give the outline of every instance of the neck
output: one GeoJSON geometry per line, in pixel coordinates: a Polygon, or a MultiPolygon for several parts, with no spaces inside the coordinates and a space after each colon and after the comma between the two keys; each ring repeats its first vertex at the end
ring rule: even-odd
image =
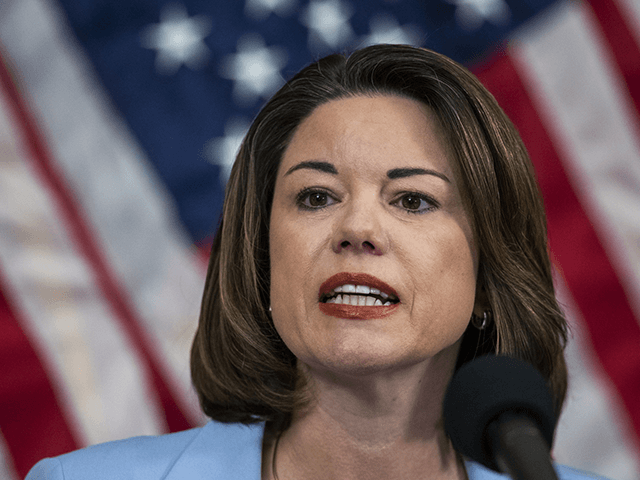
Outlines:
{"type": "Polygon", "coordinates": [[[452,447],[444,432],[441,406],[447,383],[453,370],[453,365],[436,365],[432,362],[396,370],[356,376],[338,375],[309,368],[308,375],[314,401],[303,411],[295,413],[290,427],[270,447],[265,448],[265,458],[274,459],[275,473],[271,464],[265,466],[266,478],[277,478],[281,480],[295,480],[330,479],[338,480],[361,479],[465,479],[466,475],[463,463],[452,447]]]}

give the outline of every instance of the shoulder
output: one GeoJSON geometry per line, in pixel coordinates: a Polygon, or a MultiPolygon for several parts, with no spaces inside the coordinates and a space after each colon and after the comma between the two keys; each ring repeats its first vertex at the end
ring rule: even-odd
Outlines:
{"type": "Polygon", "coordinates": [[[53,458],[40,461],[28,474],[26,480],[70,480],[90,478],[98,480],[104,478],[114,479],[127,478],[153,479],[204,478],[242,478],[259,478],[261,446],[263,433],[263,425],[246,426],[238,424],[223,424],[215,422],[210,422],[203,427],[166,435],[138,437],[96,445],[53,458]],[[257,477],[252,475],[255,471],[259,472],[257,477]],[[233,477],[228,477],[229,472],[233,473],[233,477]]]}
{"type": "Polygon", "coordinates": [[[556,470],[558,471],[560,476],[561,480],[607,480],[606,478],[598,475],[565,466],[557,466],[556,470]]]}
{"type": "Polygon", "coordinates": [[[38,463],[30,472],[27,479],[84,478],[100,478],[100,472],[110,472],[112,476],[115,472],[127,469],[133,478],[144,470],[148,478],[162,478],[163,473],[177,456],[202,432],[202,428],[198,428],[167,435],[136,437],[92,446],[50,459],[46,459],[38,463]]]}
{"type": "MultiPolygon", "coordinates": [[[[475,462],[467,461],[466,466],[469,480],[508,480],[511,478],[506,475],[499,474],[475,462]]],[[[604,477],[561,465],[556,465],[555,467],[559,480],[608,480],[604,477]]]]}

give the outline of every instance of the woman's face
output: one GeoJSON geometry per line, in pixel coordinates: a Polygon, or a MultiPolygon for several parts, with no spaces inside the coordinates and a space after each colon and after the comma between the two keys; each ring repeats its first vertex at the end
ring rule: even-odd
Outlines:
{"type": "Polygon", "coordinates": [[[449,356],[454,363],[460,340],[474,309],[478,258],[469,218],[464,208],[455,166],[433,113],[419,102],[395,96],[358,97],[334,100],[317,108],[297,129],[283,157],[277,176],[270,222],[271,302],[274,325],[290,350],[310,368],[355,374],[370,373],[429,361],[436,356],[449,356]]]}

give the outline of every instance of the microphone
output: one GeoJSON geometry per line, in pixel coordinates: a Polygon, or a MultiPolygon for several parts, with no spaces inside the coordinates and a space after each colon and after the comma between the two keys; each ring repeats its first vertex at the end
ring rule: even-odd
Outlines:
{"type": "Polygon", "coordinates": [[[551,394],[543,377],[533,366],[521,360],[506,356],[484,356],[463,365],[455,374],[448,387],[443,404],[445,430],[457,451],[493,470],[508,474],[515,480],[559,480],[550,459],[550,448],[557,419],[555,415],[551,394]]]}

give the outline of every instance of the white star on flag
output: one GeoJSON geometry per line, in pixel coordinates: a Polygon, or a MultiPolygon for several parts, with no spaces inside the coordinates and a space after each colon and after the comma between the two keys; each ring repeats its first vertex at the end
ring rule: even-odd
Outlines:
{"type": "Polygon", "coordinates": [[[259,97],[267,99],[285,82],[279,71],[287,64],[287,54],[283,48],[275,47],[266,47],[263,38],[257,34],[247,34],[239,39],[237,46],[237,53],[226,56],[222,59],[220,73],[223,78],[234,80],[233,97],[240,106],[249,106],[259,97]]]}
{"type": "Polygon", "coordinates": [[[218,165],[221,169],[220,179],[223,186],[225,185],[228,179],[237,154],[241,145],[242,141],[250,126],[250,122],[244,118],[234,117],[227,121],[224,128],[224,137],[219,137],[209,140],[204,147],[204,153],[207,159],[212,163],[218,165]]]}
{"type": "Polygon", "coordinates": [[[484,22],[487,21],[496,25],[503,25],[509,22],[510,16],[510,9],[504,0],[448,0],[448,2],[457,6],[455,14],[457,22],[464,30],[473,31],[481,27],[484,22]]]}
{"type": "Polygon", "coordinates": [[[417,46],[421,46],[421,35],[420,30],[417,26],[411,25],[400,26],[396,18],[390,15],[381,14],[376,16],[371,19],[369,24],[371,33],[364,38],[363,43],[360,47],[377,44],[405,44],[417,46]]]}
{"type": "Polygon", "coordinates": [[[174,5],[170,4],[163,8],[160,15],[160,23],[147,27],[141,34],[142,47],[157,50],[156,62],[156,68],[159,73],[170,75],[176,73],[183,64],[194,70],[201,68],[207,61],[209,54],[209,50],[203,41],[211,31],[211,20],[203,15],[188,17],[186,9],[181,5],[174,5]]]}
{"type": "Polygon", "coordinates": [[[284,17],[291,13],[296,4],[296,0],[247,0],[246,2],[244,11],[246,15],[257,21],[264,21],[272,12],[282,17],[284,17]]]}
{"type": "Polygon", "coordinates": [[[353,9],[339,0],[313,0],[306,9],[301,18],[301,22],[309,28],[308,46],[311,51],[317,52],[325,50],[327,46],[331,49],[336,49],[347,44],[353,38],[354,33],[349,23],[349,19],[353,13],[353,9]]]}

